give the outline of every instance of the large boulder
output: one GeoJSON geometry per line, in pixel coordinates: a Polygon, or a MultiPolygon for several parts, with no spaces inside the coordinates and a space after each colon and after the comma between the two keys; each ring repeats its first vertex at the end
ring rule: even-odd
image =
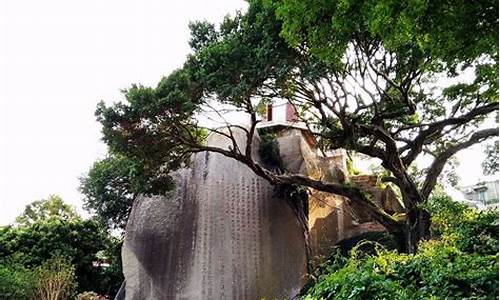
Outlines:
{"type": "MultiPolygon", "coordinates": [[[[246,166],[232,159],[213,153],[200,153],[193,156],[191,167],[175,173],[176,189],[166,195],[138,198],[135,203],[127,225],[124,245],[122,250],[123,268],[126,284],[126,299],[281,299],[294,297],[304,284],[306,267],[303,235],[293,213],[284,200],[276,197],[273,187],[257,176],[246,166]]],[[[209,138],[209,144],[224,147],[229,144],[223,137],[214,135],[209,138]]],[[[238,132],[239,144],[244,146],[243,135],[238,132]]],[[[258,137],[254,141],[258,147],[258,137]]]]}
{"type": "MultiPolygon", "coordinates": [[[[126,299],[275,299],[294,298],[307,280],[304,236],[296,217],[284,199],[277,197],[275,190],[269,183],[253,173],[246,165],[216,153],[200,153],[193,155],[191,166],[174,174],[176,185],[174,190],[164,195],[137,198],[128,221],[122,252],[126,299]]],[[[340,241],[368,232],[385,230],[341,196],[310,190],[309,205],[309,217],[310,243],[315,262],[321,262],[321,258],[329,255],[332,248],[340,241]]],[[[282,130],[275,130],[282,162],[288,172],[301,174],[319,180],[343,183],[349,182],[343,151],[327,157],[317,151],[313,139],[304,129],[286,128],[282,130]]],[[[224,148],[234,146],[225,136],[213,134],[208,139],[209,145],[224,148]]],[[[246,138],[240,128],[232,130],[240,149],[245,149],[246,138]]],[[[260,161],[258,153],[259,139],[256,135],[253,140],[254,160],[260,161]]],[[[381,204],[393,202],[390,192],[380,193],[381,204]]],[[[362,184],[366,178],[357,178],[355,183],[362,184]]]]}

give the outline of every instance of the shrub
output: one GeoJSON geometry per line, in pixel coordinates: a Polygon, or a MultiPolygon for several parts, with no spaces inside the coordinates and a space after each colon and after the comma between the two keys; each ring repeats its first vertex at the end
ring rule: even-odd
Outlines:
{"type": "Polygon", "coordinates": [[[46,300],[64,300],[68,299],[74,295],[76,288],[76,282],[74,273],[75,269],[68,260],[62,257],[54,257],[41,264],[35,271],[37,278],[35,285],[35,299],[46,300]]]}
{"type": "Polygon", "coordinates": [[[18,264],[5,260],[0,262],[0,299],[11,300],[22,300],[29,299],[32,293],[34,280],[33,272],[30,270],[18,264]]]}
{"type": "Polygon", "coordinates": [[[91,292],[87,291],[89,292],[84,292],[78,295],[77,294],[76,300],[98,300],[105,299],[105,298],[100,296],[96,293],[95,292],[91,292]]]}
{"type": "Polygon", "coordinates": [[[68,258],[75,267],[75,274],[78,284],[79,292],[93,290],[100,294],[114,295],[123,280],[121,276],[121,266],[119,258],[119,249],[120,241],[109,236],[102,226],[95,219],[83,220],[79,219],[69,221],[62,219],[52,218],[47,220],[41,220],[29,225],[0,227],[0,259],[7,259],[14,260],[27,268],[32,269],[38,267],[45,261],[56,255],[68,258]],[[94,265],[99,260],[98,253],[105,252],[104,260],[112,265],[112,269],[94,265]],[[114,251],[108,251],[108,247],[114,251]]]}
{"type": "Polygon", "coordinates": [[[494,211],[478,211],[452,201],[448,197],[440,196],[431,200],[428,209],[434,213],[432,229],[435,240],[422,242],[416,254],[402,254],[379,247],[375,247],[375,253],[365,253],[361,245],[354,247],[346,258],[338,251],[331,259],[327,266],[323,266],[317,281],[303,296],[303,299],[498,299],[499,290],[498,285],[499,258],[498,251],[498,214],[494,211]]]}
{"type": "Polygon", "coordinates": [[[276,138],[276,135],[272,133],[267,133],[263,132],[260,136],[260,142],[258,151],[263,163],[269,167],[280,171],[284,171],[283,168],[283,163],[280,154],[279,144],[276,138]]]}
{"type": "Polygon", "coordinates": [[[445,299],[496,299],[498,292],[498,255],[484,255],[464,253],[442,241],[423,242],[420,252],[415,255],[399,254],[393,251],[381,250],[377,255],[369,255],[358,259],[356,251],[352,252],[347,264],[332,273],[321,276],[316,284],[309,290],[303,299],[430,299],[434,298],[445,299]]]}
{"type": "Polygon", "coordinates": [[[453,201],[449,196],[443,195],[439,195],[430,199],[427,207],[433,216],[431,229],[434,237],[443,239],[457,246],[460,250],[468,253],[491,254],[497,253],[499,246],[498,242],[499,238],[498,233],[498,210],[490,210],[480,211],[476,209],[468,207],[466,205],[453,201]]]}

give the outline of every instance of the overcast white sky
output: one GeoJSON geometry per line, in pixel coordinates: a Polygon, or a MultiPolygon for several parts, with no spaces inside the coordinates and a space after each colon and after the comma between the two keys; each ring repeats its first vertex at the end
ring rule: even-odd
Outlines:
{"type": "Polygon", "coordinates": [[[95,106],[101,99],[111,102],[120,99],[120,90],[135,82],[154,86],[162,76],[181,66],[189,50],[188,41],[188,22],[203,19],[215,22],[221,21],[225,15],[246,7],[245,1],[227,0],[193,0],[175,1],[153,0],[130,1],[126,0],[43,0],[1,0],[0,5],[0,225],[11,223],[28,202],[58,193],[66,201],[80,207],[82,198],[77,189],[79,176],[86,171],[95,159],[104,155],[106,148],[100,140],[100,128],[94,117],[95,106]]]}
{"type": "MultiPolygon", "coordinates": [[[[121,96],[119,91],[133,83],[155,85],[162,76],[181,66],[188,51],[188,22],[203,19],[215,22],[221,21],[224,15],[246,7],[246,2],[239,0],[193,0],[175,1],[153,0],[70,0],[0,0],[0,225],[10,224],[29,202],[46,197],[51,194],[57,194],[81,210],[82,197],[77,191],[78,179],[98,157],[102,157],[106,151],[105,145],[100,141],[100,128],[94,117],[95,106],[101,99],[110,102],[117,101],[121,96]]],[[[482,155],[480,151],[470,151],[460,155],[461,165],[459,171],[463,175],[463,183],[473,183],[481,177],[480,166],[482,155]]]]}

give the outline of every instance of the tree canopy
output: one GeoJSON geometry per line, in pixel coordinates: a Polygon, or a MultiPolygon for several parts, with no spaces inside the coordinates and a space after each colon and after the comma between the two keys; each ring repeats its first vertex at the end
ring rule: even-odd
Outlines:
{"type": "Polygon", "coordinates": [[[124,229],[126,224],[127,219],[133,204],[133,200],[137,194],[141,193],[146,194],[160,193],[169,189],[172,185],[167,174],[153,174],[136,160],[128,158],[122,155],[111,155],[103,159],[95,162],[86,175],[80,178],[80,192],[85,195],[84,202],[84,207],[97,215],[98,219],[109,227],[114,228],[124,229]]]}
{"type": "Polygon", "coordinates": [[[16,218],[16,223],[24,225],[29,225],[34,223],[38,221],[45,220],[51,218],[57,218],[67,220],[73,220],[79,217],[73,207],[63,202],[62,198],[57,195],[50,195],[47,199],[43,199],[34,201],[26,206],[24,211],[21,215],[16,218]]]}
{"type": "Polygon", "coordinates": [[[391,232],[404,238],[407,251],[415,251],[419,240],[429,235],[430,216],[422,206],[430,195],[447,163],[459,151],[499,134],[497,126],[484,128],[485,121],[498,111],[498,7],[496,1],[408,1],[283,1],[251,1],[247,12],[227,18],[218,26],[204,22],[191,23],[193,52],[182,67],[162,79],[156,88],[135,85],[125,91],[126,102],[108,106],[99,104],[96,114],[103,127],[103,136],[113,154],[122,155],[137,162],[152,175],[148,180],[162,178],[168,181],[168,172],[188,164],[192,152],[212,151],[240,161],[273,185],[294,184],[341,195],[358,204],[391,232]],[[298,109],[300,119],[316,137],[319,147],[324,151],[342,148],[377,158],[389,175],[384,180],[394,183],[399,189],[406,212],[403,220],[387,213],[375,204],[360,187],[312,179],[298,174],[277,173],[254,160],[251,154],[256,127],[260,120],[258,110],[261,103],[271,103],[277,99],[285,100],[298,109]],[[424,179],[420,185],[410,172],[422,155],[431,158],[432,162],[426,167],[424,179]],[[222,148],[206,145],[207,134],[219,134],[233,141],[230,148],[222,148]],[[223,116],[226,111],[237,111],[250,120],[246,126],[230,125],[223,116]],[[244,131],[247,144],[241,149],[233,134],[234,129],[244,131]],[[206,126],[201,119],[214,115],[221,126],[206,126]]]}

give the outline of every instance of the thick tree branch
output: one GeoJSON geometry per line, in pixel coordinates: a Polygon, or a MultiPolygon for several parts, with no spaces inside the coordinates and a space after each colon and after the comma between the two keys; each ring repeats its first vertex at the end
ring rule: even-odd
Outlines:
{"type": "Polygon", "coordinates": [[[330,193],[345,197],[365,208],[367,212],[377,221],[389,230],[396,230],[402,226],[400,222],[388,214],[381,208],[376,205],[369,197],[368,194],[364,193],[360,188],[352,186],[334,183],[327,183],[319,180],[315,180],[305,176],[296,174],[290,175],[278,175],[267,170],[254,161],[254,160],[247,156],[217,147],[198,145],[192,145],[194,152],[208,151],[218,153],[230,158],[235,159],[246,165],[257,175],[263,178],[273,185],[290,184],[295,184],[315,189],[319,191],[330,193]]]}
{"type": "Polygon", "coordinates": [[[405,147],[400,148],[399,152],[401,153],[407,150],[410,150],[406,156],[402,159],[405,166],[409,166],[423,150],[423,146],[441,136],[440,133],[446,126],[466,124],[475,118],[482,115],[486,115],[498,109],[498,102],[494,102],[475,108],[466,114],[455,118],[450,118],[433,123],[425,130],[421,131],[415,139],[411,143],[405,147]]]}
{"type": "Polygon", "coordinates": [[[486,139],[494,136],[498,136],[499,132],[499,128],[490,128],[479,131],[475,133],[466,141],[455,145],[450,147],[438,155],[430,167],[427,173],[428,174],[424,182],[422,189],[422,193],[425,198],[429,196],[437,181],[437,179],[441,173],[448,159],[458,152],[469,147],[473,145],[481,142],[486,139]]]}
{"type": "Polygon", "coordinates": [[[294,175],[273,175],[276,179],[278,184],[295,184],[312,188],[316,190],[343,196],[365,208],[367,213],[386,228],[389,230],[393,230],[401,226],[400,222],[388,214],[381,208],[376,205],[369,197],[366,193],[362,192],[360,188],[352,186],[334,183],[329,183],[312,179],[306,176],[293,174],[294,175]]]}

